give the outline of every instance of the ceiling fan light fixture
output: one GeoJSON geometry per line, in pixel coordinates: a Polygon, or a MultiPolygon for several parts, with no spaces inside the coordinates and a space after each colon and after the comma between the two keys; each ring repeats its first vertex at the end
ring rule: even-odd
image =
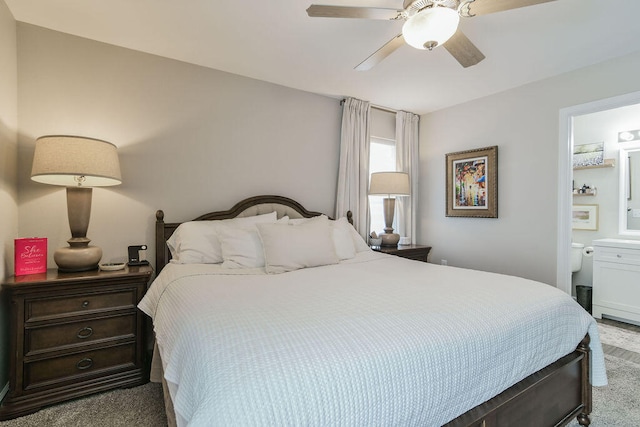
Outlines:
{"type": "Polygon", "coordinates": [[[453,36],[457,29],[460,18],[456,10],[446,7],[433,6],[422,10],[409,18],[403,26],[402,33],[405,40],[409,45],[417,49],[432,49],[443,44],[453,36]]]}

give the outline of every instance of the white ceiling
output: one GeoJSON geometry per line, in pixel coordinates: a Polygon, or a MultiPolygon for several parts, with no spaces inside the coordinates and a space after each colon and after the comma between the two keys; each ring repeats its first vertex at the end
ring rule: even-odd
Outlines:
{"type": "Polygon", "coordinates": [[[17,20],[62,32],[329,96],[353,96],[383,106],[422,114],[640,50],[640,0],[563,0],[472,18],[462,18],[460,28],[488,58],[476,66],[464,70],[442,47],[430,52],[403,46],[370,71],[360,72],[352,68],[401,31],[402,22],[307,17],[306,10],[311,3],[320,4],[401,8],[401,0],[153,0],[4,0],[17,20]]]}

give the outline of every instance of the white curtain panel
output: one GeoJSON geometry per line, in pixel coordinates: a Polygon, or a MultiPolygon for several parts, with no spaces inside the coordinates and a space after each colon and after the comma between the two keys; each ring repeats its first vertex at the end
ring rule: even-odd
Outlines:
{"type": "Polygon", "coordinates": [[[348,98],[344,101],[342,118],[340,160],[336,206],[336,219],[344,216],[348,210],[352,211],[355,228],[366,241],[368,234],[368,186],[369,164],[370,130],[370,102],[348,98]]]}
{"type": "Polygon", "coordinates": [[[396,203],[397,215],[396,215],[398,227],[396,231],[401,236],[410,237],[412,243],[417,243],[413,240],[417,237],[416,228],[418,197],[419,165],[419,116],[415,114],[398,110],[396,114],[396,166],[398,171],[407,172],[410,177],[410,196],[397,197],[396,203]]]}

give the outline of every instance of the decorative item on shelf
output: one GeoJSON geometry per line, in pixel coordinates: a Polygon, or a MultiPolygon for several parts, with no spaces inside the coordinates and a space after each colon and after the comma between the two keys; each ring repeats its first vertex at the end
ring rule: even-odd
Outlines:
{"type": "Polygon", "coordinates": [[[42,273],[46,273],[47,267],[47,238],[19,238],[14,240],[14,275],[17,276],[42,273]]]}
{"type": "Polygon", "coordinates": [[[128,246],[128,258],[129,256],[128,265],[131,266],[140,266],[149,265],[149,262],[146,260],[141,258],[140,251],[147,251],[147,245],[135,245],[133,246],[128,246]]]}
{"type": "Polygon", "coordinates": [[[599,166],[604,164],[604,142],[598,142],[587,144],[575,145],[573,151],[573,168],[599,166]]]}
{"type": "Polygon", "coordinates": [[[372,247],[377,247],[381,246],[382,242],[382,238],[378,237],[377,233],[374,231],[373,231],[370,236],[369,241],[369,245],[372,247]]]}
{"type": "Polygon", "coordinates": [[[572,192],[574,196],[575,195],[580,195],[593,196],[597,195],[597,188],[593,187],[593,188],[585,184],[580,188],[574,188],[572,192]]]}
{"type": "Polygon", "coordinates": [[[369,195],[381,195],[388,196],[383,199],[384,216],[385,224],[384,233],[378,236],[382,241],[382,246],[396,246],[400,238],[399,234],[393,232],[393,227],[392,227],[395,210],[395,200],[392,196],[410,196],[409,174],[402,172],[378,172],[371,175],[369,191],[369,195]]]}
{"type": "Polygon", "coordinates": [[[123,270],[125,267],[125,263],[103,263],[99,264],[99,269],[103,271],[114,271],[123,270]]]}
{"type": "Polygon", "coordinates": [[[121,183],[121,176],[116,146],[108,142],[87,137],[54,135],[37,138],[31,175],[31,179],[37,182],[66,187],[68,217],[72,237],[68,241],[69,247],[59,248],[54,253],[54,259],[60,271],[67,272],[84,271],[96,269],[102,256],[101,248],[89,245],[90,240],[86,237],[91,211],[92,187],[117,185],[121,183]]]}

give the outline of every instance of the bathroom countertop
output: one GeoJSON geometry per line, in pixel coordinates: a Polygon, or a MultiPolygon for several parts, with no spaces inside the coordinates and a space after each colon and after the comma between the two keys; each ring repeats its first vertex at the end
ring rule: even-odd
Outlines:
{"type": "Polygon", "coordinates": [[[607,238],[605,239],[601,239],[593,240],[592,243],[593,246],[600,246],[621,248],[632,249],[640,249],[640,240],[620,239],[607,238]]]}

